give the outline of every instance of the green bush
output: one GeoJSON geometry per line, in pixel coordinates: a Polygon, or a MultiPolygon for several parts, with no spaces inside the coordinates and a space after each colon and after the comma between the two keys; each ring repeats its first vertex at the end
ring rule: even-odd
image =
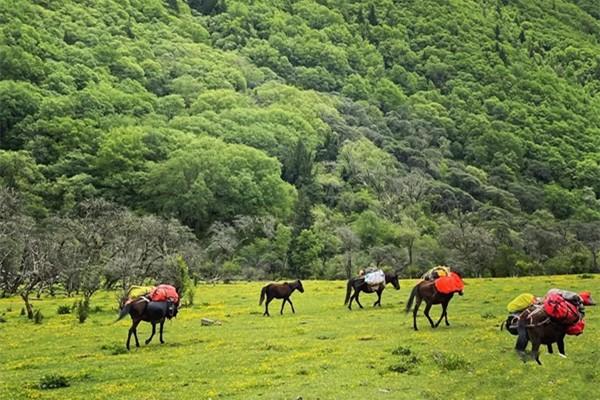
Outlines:
{"type": "Polygon", "coordinates": [[[109,352],[110,354],[115,355],[123,354],[127,353],[127,350],[123,345],[115,343],[110,343],[112,344],[106,344],[101,346],[101,349],[109,352]]]}
{"type": "Polygon", "coordinates": [[[43,320],[43,315],[39,309],[35,311],[34,316],[34,323],[37,324],[41,324],[43,320]]]}
{"type": "Polygon", "coordinates": [[[71,313],[71,307],[67,305],[59,305],[57,309],[57,314],[62,315],[71,313]]]}
{"type": "Polygon", "coordinates": [[[80,300],[82,301],[79,301],[76,308],[76,312],[78,320],[80,323],[84,323],[87,318],[89,315],[89,303],[84,300],[80,300]]]}
{"type": "Polygon", "coordinates": [[[38,387],[43,390],[59,388],[71,386],[70,385],[67,378],[61,375],[52,374],[50,375],[44,375],[40,380],[38,387]]]}
{"type": "Polygon", "coordinates": [[[466,360],[459,355],[458,354],[437,352],[433,354],[434,360],[438,366],[442,369],[447,371],[451,371],[463,369],[467,369],[471,366],[466,360]]]}

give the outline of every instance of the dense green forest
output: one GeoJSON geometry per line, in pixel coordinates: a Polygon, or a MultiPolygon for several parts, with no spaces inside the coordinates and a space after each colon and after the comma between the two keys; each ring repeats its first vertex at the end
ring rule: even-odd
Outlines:
{"type": "Polygon", "coordinates": [[[0,0],[0,272],[3,292],[15,292],[18,287],[40,288],[42,274],[73,289],[136,283],[146,277],[161,278],[166,265],[188,265],[191,276],[201,279],[277,278],[288,277],[342,278],[371,263],[412,276],[439,263],[456,266],[472,276],[491,276],[599,272],[600,233],[600,3],[590,0],[381,0],[375,1],[297,0],[0,0]]]}

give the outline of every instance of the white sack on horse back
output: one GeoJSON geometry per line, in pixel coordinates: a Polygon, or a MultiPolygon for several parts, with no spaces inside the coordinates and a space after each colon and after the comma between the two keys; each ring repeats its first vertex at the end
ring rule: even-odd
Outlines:
{"type": "Polygon", "coordinates": [[[378,271],[371,272],[365,275],[365,282],[369,285],[376,285],[385,283],[385,273],[381,270],[376,270],[378,271]]]}

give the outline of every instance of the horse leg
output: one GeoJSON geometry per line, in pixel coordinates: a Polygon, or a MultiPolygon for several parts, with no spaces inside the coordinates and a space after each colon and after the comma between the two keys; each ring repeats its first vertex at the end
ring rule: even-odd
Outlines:
{"type": "Polygon", "coordinates": [[[416,320],[418,310],[422,301],[422,298],[419,296],[417,296],[413,312],[413,327],[415,331],[418,331],[416,320]]]}
{"type": "Polygon", "coordinates": [[[287,298],[287,300],[289,303],[292,309],[292,311],[295,315],[295,310],[293,304],[290,299],[291,298],[287,298]]]}
{"type": "Polygon", "coordinates": [[[145,342],[146,345],[148,345],[151,341],[154,335],[155,335],[156,327],[156,322],[151,322],[152,326],[152,332],[150,336],[145,342]]]}
{"type": "Polygon", "coordinates": [[[287,298],[284,298],[282,302],[280,313],[281,316],[283,314],[283,310],[287,300],[287,298]]]}
{"type": "Polygon", "coordinates": [[[439,322],[438,320],[438,324],[434,324],[433,320],[430,317],[429,312],[432,306],[432,303],[427,302],[426,306],[424,310],[424,315],[426,316],[429,321],[432,328],[436,328],[438,326],[439,322]]]}
{"type": "Polygon", "coordinates": [[[355,294],[355,298],[356,302],[360,307],[362,309],[363,307],[359,300],[359,293],[358,290],[355,294]]]}
{"type": "Polygon", "coordinates": [[[552,344],[547,344],[548,353],[551,354],[553,354],[553,348],[552,344]]]}
{"type": "Polygon", "coordinates": [[[354,300],[354,296],[356,292],[356,291],[353,287],[354,292],[350,297],[350,299],[348,303],[348,309],[351,310],[351,305],[354,300]]]}
{"type": "Polygon", "coordinates": [[[558,348],[559,356],[566,358],[565,350],[564,337],[563,337],[558,340],[557,339],[557,344],[558,348]]]}
{"type": "Polygon", "coordinates": [[[132,325],[128,331],[128,335],[126,343],[126,346],[127,350],[130,350],[130,340],[133,333],[133,323],[132,321],[132,325]]]}
{"type": "Polygon", "coordinates": [[[532,356],[539,365],[543,365],[542,364],[539,358],[539,349],[541,344],[538,338],[532,340],[532,356]]]}
{"type": "Polygon", "coordinates": [[[529,339],[527,329],[522,325],[520,320],[518,327],[517,325],[518,336],[515,347],[521,359],[525,363],[527,360],[526,354],[526,350],[527,344],[529,339]]]}
{"type": "Polygon", "coordinates": [[[160,343],[163,344],[165,343],[163,339],[163,331],[165,319],[163,318],[160,322],[160,326],[159,330],[160,336],[159,335],[160,341],[160,343]]]}
{"type": "Polygon", "coordinates": [[[264,311],[263,316],[270,316],[268,309],[268,306],[272,299],[271,297],[267,297],[267,299],[265,303],[265,313],[264,311]]]}
{"type": "Polygon", "coordinates": [[[373,308],[374,307],[378,305],[381,307],[381,298],[382,290],[380,289],[378,289],[376,293],[377,293],[378,297],[377,301],[373,304],[373,308]]]}
{"type": "Polygon", "coordinates": [[[137,327],[141,320],[133,320],[131,328],[130,326],[129,333],[127,343],[127,348],[129,351],[130,347],[130,341],[131,335],[133,335],[136,343],[136,347],[140,347],[137,335],[137,327]]]}
{"type": "Polygon", "coordinates": [[[435,325],[437,328],[441,322],[444,317],[445,319],[446,326],[449,326],[449,323],[447,317],[447,307],[448,303],[442,303],[442,313],[439,319],[436,323],[435,325]]]}

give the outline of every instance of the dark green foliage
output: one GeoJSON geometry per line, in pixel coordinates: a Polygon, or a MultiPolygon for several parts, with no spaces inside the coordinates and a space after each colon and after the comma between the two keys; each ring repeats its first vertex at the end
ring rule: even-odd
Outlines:
{"type": "Polygon", "coordinates": [[[105,344],[101,346],[101,350],[107,351],[109,354],[114,355],[126,354],[128,351],[125,346],[119,343],[112,343],[110,344],[105,344]]]}
{"type": "Polygon", "coordinates": [[[89,307],[89,303],[85,300],[80,300],[77,304],[75,310],[79,323],[84,323],[89,315],[90,311],[89,307]]]}
{"type": "Polygon", "coordinates": [[[69,380],[64,376],[56,374],[50,375],[44,375],[40,380],[38,385],[39,389],[45,390],[61,388],[70,386],[69,380]]]}
{"type": "Polygon", "coordinates": [[[43,321],[43,315],[39,309],[34,312],[34,314],[33,319],[35,324],[41,324],[43,321]]]}
{"type": "MultiPolygon", "coordinates": [[[[600,220],[599,98],[600,88],[600,7],[592,0],[498,1],[476,7],[469,1],[378,2],[197,0],[76,2],[21,2],[0,4],[0,188],[18,192],[22,209],[0,212],[0,228],[24,226],[19,218],[35,218],[26,226],[47,227],[46,218],[69,216],[89,199],[103,198],[124,206],[148,222],[152,214],[175,219],[190,227],[207,252],[187,259],[192,279],[228,277],[341,277],[371,262],[411,274],[443,261],[477,275],[598,272],[598,233],[583,223],[600,220]]],[[[65,275],[69,293],[84,282],[91,288],[129,283],[134,273],[113,277],[121,263],[141,248],[136,244],[113,257],[110,273],[80,276],[77,267],[65,275]]],[[[18,250],[31,231],[22,230],[19,240],[0,242],[2,249],[18,250]]],[[[143,237],[141,228],[122,233],[124,238],[143,237]]],[[[0,290],[16,294],[16,286],[0,281],[0,290]]],[[[106,226],[100,224],[93,237],[103,237],[106,226]]],[[[8,261],[11,268],[18,268],[17,257],[8,261]]]]}
{"type": "Polygon", "coordinates": [[[71,307],[67,305],[60,305],[57,309],[57,314],[62,315],[71,313],[71,307]]]}
{"type": "Polygon", "coordinates": [[[466,370],[470,368],[469,362],[457,354],[449,353],[437,352],[433,354],[433,358],[435,362],[439,368],[445,371],[466,370]]]}

